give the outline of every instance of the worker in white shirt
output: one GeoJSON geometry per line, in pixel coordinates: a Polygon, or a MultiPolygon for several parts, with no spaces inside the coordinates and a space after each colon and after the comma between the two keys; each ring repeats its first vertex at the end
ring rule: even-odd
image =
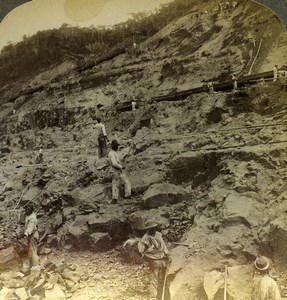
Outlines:
{"type": "Polygon", "coordinates": [[[119,196],[119,191],[120,183],[123,182],[125,187],[125,193],[124,197],[126,198],[130,198],[131,196],[131,185],[130,181],[126,175],[123,171],[123,167],[121,159],[118,150],[119,144],[117,140],[112,140],[111,145],[112,150],[110,151],[108,155],[110,162],[111,166],[112,182],[112,203],[117,203],[119,196]]]}
{"type": "Polygon", "coordinates": [[[213,93],[214,91],[213,82],[212,81],[208,81],[207,84],[208,89],[209,93],[213,93]]]}
{"type": "Polygon", "coordinates": [[[43,164],[43,150],[41,147],[36,157],[35,164],[43,164]]]}
{"type": "Polygon", "coordinates": [[[157,230],[158,224],[152,220],[148,220],[145,224],[146,233],[138,243],[138,249],[141,254],[148,260],[151,273],[149,293],[150,293],[150,299],[166,299],[168,295],[165,284],[167,272],[167,268],[171,261],[169,252],[160,232],[157,230]]]}
{"type": "Polygon", "coordinates": [[[37,266],[39,264],[39,260],[37,252],[39,236],[37,225],[38,224],[36,215],[34,211],[34,208],[32,203],[28,203],[25,208],[26,217],[25,218],[25,229],[24,234],[26,237],[28,241],[28,256],[29,262],[31,267],[37,266]]]}
{"type": "Polygon", "coordinates": [[[132,101],[131,103],[132,107],[132,111],[135,111],[136,109],[136,105],[137,105],[136,101],[132,101]]]}
{"type": "Polygon", "coordinates": [[[107,154],[107,144],[108,140],[106,131],[105,126],[102,122],[100,117],[97,117],[96,119],[97,123],[95,126],[96,131],[97,129],[98,143],[98,154],[99,158],[105,157],[107,154]]]}
{"type": "Polygon", "coordinates": [[[238,88],[237,79],[238,79],[236,75],[236,73],[233,73],[231,76],[233,84],[233,92],[236,92],[238,88]]]}

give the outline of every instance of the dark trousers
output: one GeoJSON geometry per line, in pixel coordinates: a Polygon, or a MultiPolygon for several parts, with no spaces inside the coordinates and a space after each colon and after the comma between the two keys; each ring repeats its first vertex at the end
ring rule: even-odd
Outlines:
{"type": "Polygon", "coordinates": [[[170,298],[169,290],[167,282],[164,282],[167,270],[167,261],[163,259],[156,260],[150,259],[149,262],[149,267],[151,272],[150,283],[150,297],[156,298],[157,300],[161,300],[163,291],[164,289],[165,295],[164,300],[169,300],[170,298]]]}
{"type": "Polygon", "coordinates": [[[98,154],[99,158],[105,157],[107,154],[107,145],[106,138],[104,137],[99,137],[98,140],[98,154]]]}
{"type": "Polygon", "coordinates": [[[38,245],[37,240],[33,236],[29,236],[28,239],[28,257],[30,265],[30,267],[37,266],[39,264],[39,260],[37,252],[38,245]]]}

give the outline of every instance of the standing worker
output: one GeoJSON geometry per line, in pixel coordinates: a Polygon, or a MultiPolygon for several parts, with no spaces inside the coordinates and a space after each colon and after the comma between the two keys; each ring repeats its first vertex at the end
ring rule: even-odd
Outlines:
{"type": "Polygon", "coordinates": [[[96,129],[98,134],[98,154],[99,158],[105,157],[107,154],[107,141],[108,143],[107,135],[106,131],[105,126],[102,122],[100,117],[97,117],[96,119],[97,123],[95,126],[96,129]]]}
{"type": "Polygon", "coordinates": [[[269,275],[269,273],[270,263],[268,258],[263,256],[258,256],[260,257],[257,257],[254,263],[255,269],[256,267],[256,272],[259,273],[259,274],[255,280],[253,290],[252,296],[251,300],[281,300],[281,298],[278,286],[274,279],[272,279],[269,275]]]}
{"type": "Polygon", "coordinates": [[[233,92],[237,91],[238,88],[237,81],[236,73],[233,73],[231,77],[232,77],[233,85],[233,92]]]}
{"type": "Polygon", "coordinates": [[[43,157],[43,151],[42,147],[41,147],[36,157],[35,164],[43,164],[43,160],[44,162],[43,157]]]}
{"type": "Polygon", "coordinates": [[[213,82],[212,81],[208,81],[207,84],[208,89],[209,93],[213,93],[214,91],[213,82]]]}
{"type": "Polygon", "coordinates": [[[136,110],[136,106],[137,104],[135,100],[131,102],[132,107],[132,111],[135,111],[136,110]]]}
{"type": "Polygon", "coordinates": [[[145,228],[147,231],[138,244],[138,249],[141,254],[148,259],[150,271],[151,271],[150,286],[150,300],[156,300],[167,299],[168,296],[166,292],[166,282],[167,268],[170,261],[170,256],[167,248],[162,237],[161,233],[157,231],[157,223],[150,220],[145,223],[145,228]]]}
{"type": "Polygon", "coordinates": [[[25,229],[24,234],[27,238],[28,242],[28,256],[29,262],[31,267],[37,266],[39,264],[39,260],[37,252],[38,245],[39,235],[37,227],[37,218],[35,213],[34,210],[33,204],[29,202],[25,208],[25,215],[26,213],[25,222],[25,229]]]}
{"type": "Polygon", "coordinates": [[[118,152],[118,149],[119,145],[117,140],[113,140],[111,143],[111,148],[113,149],[109,152],[108,156],[110,160],[111,167],[112,181],[112,203],[117,203],[119,196],[119,189],[121,181],[124,182],[125,188],[125,198],[130,198],[131,196],[131,184],[128,178],[124,172],[123,173],[123,168],[120,156],[118,152]]]}

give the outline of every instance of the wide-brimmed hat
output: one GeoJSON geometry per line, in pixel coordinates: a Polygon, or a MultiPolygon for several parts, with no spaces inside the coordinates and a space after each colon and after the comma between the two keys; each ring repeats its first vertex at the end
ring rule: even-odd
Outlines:
{"type": "Polygon", "coordinates": [[[147,220],[144,225],[144,229],[148,229],[157,227],[158,225],[155,221],[151,220],[147,220]]]}
{"type": "Polygon", "coordinates": [[[270,266],[270,262],[268,258],[264,256],[260,256],[258,257],[257,257],[254,263],[255,268],[259,270],[260,271],[268,270],[270,266]]]}

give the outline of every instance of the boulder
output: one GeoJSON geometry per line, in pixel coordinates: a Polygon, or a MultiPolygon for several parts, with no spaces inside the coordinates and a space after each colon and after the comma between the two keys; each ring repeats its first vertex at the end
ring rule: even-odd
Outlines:
{"type": "Polygon", "coordinates": [[[131,226],[132,229],[137,230],[144,230],[145,221],[142,217],[141,215],[132,215],[128,217],[128,221],[130,222],[131,226]]]}
{"type": "Polygon", "coordinates": [[[77,216],[74,222],[69,226],[68,230],[67,239],[67,243],[72,245],[74,248],[79,249],[85,249],[89,248],[89,238],[87,222],[88,222],[88,216],[77,216]]]}
{"type": "Polygon", "coordinates": [[[98,203],[106,202],[108,198],[108,191],[105,185],[97,184],[93,185],[91,185],[85,188],[78,188],[73,191],[72,196],[77,199],[78,199],[78,203],[81,207],[86,209],[90,209],[93,211],[98,211],[98,203]]]}
{"type": "Polygon", "coordinates": [[[30,273],[29,276],[25,277],[24,287],[28,288],[29,287],[37,285],[41,276],[41,270],[40,266],[35,266],[30,269],[30,273]]]}
{"type": "Polygon", "coordinates": [[[42,277],[40,279],[36,281],[32,288],[30,290],[30,294],[35,297],[36,296],[42,294],[44,294],[45,287],[44,287],[46,284],[46,279],[42,277]]]}
{"type": "Polygon", "coordinates": [[[155,220],[161,229],[163,229],[168,228],[170,224],[169,219],[166,208],[164,207],[159,207],[161,208],[157,208],[146,210],[137,211],[131,214],[128,218],[128,220],[131,225],[133,229],[140,230],[144,230],[144,227],[145,221],[150,219],[155,220]]]}
{"type": "Polygon", "coordinates": [[[246,258],[248,260],[253,263],[258,255],[259,251],[256,246],[252,245],[245,245],[244,249],[242,251],[243,254],[246,258]]]}
{"type": "Polygon", "coordinates": [[[1,195],[2,194],[8,191],[12,191],[15,187],[13,183],[14,182],[8,181],[4,186],[1,191],[1,195]]]}
{"type": "Polygon", "coordinates": [[[22,287],[22,288],[15,289],[14,293],[15,293],[17,297],[21,300],[27,300],[29,298],[27,293],[25,289],[25,288],[22,287]]]}
{"type": "Polygon", "coordinates": [[[187,201],[189,198],[189,194],[183,187],[174,185],[172,184],[164,183],[160,183],[162,184],[155,184],[149,187],[143,197],[144,206],[147,208],[154,208],[167,205],[170,204],[175,204],[180,202],[187,201]]]}
{"type": "Polygon", "coordinates": [[[53,175],[46,173],[48,174],[44,174],[37,180],[36,185],[42,188],[44,188],[46,185],[50,180],[52,176],[53,175]]]}
{"type": "Polygon", "coordinates": [[[122,221],[126,218],[125,217],[122,210],[120,208],[118,209],[115,207],[108,210],[101,210],[102,213],[92,213],[88,215],[88,225],[89,229],[91,232],[108,231],[109,224],[116,220],[122,221]]]}
{"type": "Polygon", "coordinates": [[[23,287],[24,283],[25,282],[21,279],[12,279],[11,277],[9,281],[8,279],[5,283],[5,286],[8,288],[12,289],[16,288],[20,288],[23,287]]]}
{"type": "Polygon", "coordinates": [[[25,276],[22,272],[14,271],[10,271],[8,272],[4,272],[0,274],[0,281],[8,281],[12,279],[21,279],[25,276]]]}
{"type": "Polygon", "coordinates": [[[208,197],[210,200],[211,201],[217,203],[222,203],[227,195],[230,193],[230,188],[228,184],[226,184],[225,179],[223,176],[218,176],[211,182],[211,186],[209,190],[208,197]]]}
{"type": "Polygon", "coordinates": [[[75,207],[65,207],[63,210],[63,217],[66,219],[70,219],[74,216],[76,209],[75,207]]]}
{"type": "Polygon", "coordinates": [[[58,284],[55,284],[52,289],[46,289],[45,292],[45,299],[48,300],[66,300],[66,298],[65,294],[58,284]]]}
{"type": "Polygon", "coordinates": [[[249,299],[250,296],[252,292],[253,282],[253,273],[254,275],[253,265],[251,264],[252,265],[237,266],[228,268],[227,285],[228,294],[234,299],[242,300],[249,299]]]}
{"type": "Polygon", "coordinates": [[[218,291],[218,290],[224,286],[224,275],[222,272],[216,271],[215,270],[205,274],[204,279],[203,285],[207,296],[208,300],[212,300],[218,291]]]}
{"type": "Polygon", "coordinates": [[[71,226],[72,227],[79,227],[83,229],[85,231],[87,231],[87,226],[89,219],[89,215],[77,215],[74,221],[71,226]]]}
{"type": "Polygon", "coordinates": [[[156,171],[153,167],[153,169],[148,169],[138,170],[130,172],[127,174],[130,179],[132,187],[133,192],[136,194],[142,193],[147,190],[148,187],[155,183],[156,183],[164,181],[165,176],[165,172],[160,171],[156,171]]]}
{"type": "Polygon", "coordinates": [[[68,233],[77,239],[79,239],[88,232],[88,228],[87,225],[79,225],[75,223],[74,223],[70,225],[68,229],[68,233]]]}
{"type": "Polygon", "coordinates": [[[23,198],[24,199],[31,199],[31,200],[35,199],[41,194],[42,190],[41,188],[36,186],[31,186],[33,187],[30,187],[28,191],[24,193],[23,198]]]}
{"type": "Polygon", "coordinates": [[[91,241],[90,239],[91,244],[91,248],[96,251],[106,251],[112,248],[111,238],[110,235],[107,233],[94,233],[90,235],[91,241]]]}
{"type": "Polygon", "coordinates": [[[51,210],[57,211],[62,207],[63,203],[61,197],[59,197],[50,193],[44,193],[42,198],[41,200],[41,204],[42,208],[46,211],[53,211],[51,210]]]}
{"type": "Polygon", "coordinates": [[[18,256],[13,247],[11,245],[11,247],[4,249],[0,251],[0,271],[7,270],[17,269],[18,267],[18,256]]]}
{"type": "Polygon", "coordinates": [[[0,292],[0,299],[3,300],[9,300],[13,299],[13,291],[15,290],[11,289],[8,289],[10,288],[3,287],[0,292]]]}
{"type": "Polygon", "coordinates": [[[78,204],[79,202],[79,200],[72,195],[67,193],[68,194],[64,194],[60,195],[60,199],[62,200],[64,206],[74,206],[78,204]]]}
{"type": "Polygon", "coordinates": [[[52,229],[56,230],[55,231],[62,226],[63,222],[63,217],[61,212],[57,211],[55,215],[53,215],[52,220],[53,220],[52,223],[52,229]]]}
{"type": "Polygon", "coordinates": [[[280,217],[271,222],[270,227],[269,235],[270,243],[272,246],[273,254],[275,259],[287,263],[286,251],[287,243],[287,222],[286,215],[285,217],[284,215],[280,217]]]}
{"type": "MultiPolygon", "coordinates": [[[[227,270],[226,280],[227,288],[227,299],[234,299],[243,300],[248,299],[252,292],[253,278],[253,271],[252,266],[237,266],[235,267],[229,267],[227,270]]],[[[208,299],[218,299],[222,298],[223,294],[224,287],[225,273],[223,272],[214,271],[205,274],[204,279],[204,288],[207,295],[208,299]]]]}
{"type": "Polygon", "coordinates": [[[171,256],[171,263],[169,269],[169,274],[174,275],[182,269],[184,264],[185,264],[187,258],[190,254],[190,248],[183,245],[178,245],[172,249],[170,254],[171,256]]]}
{"type": "Polygon", "coordinates": [[[249,227],[252,227],[260,224],[262,220],[263,215],[262,214],[264,207],[262,204],[257,202],[257,201],[245,196],[238,194],[229,194],[226,198],[223,207],[223,222],[227,225],[232,225],[243,224],[249,227]]]}
{"type": "Polygon", "coordinates": [[[211,181],[215,178],[218,173],[219,168],[218,166],[218,162],[220,158],[218,153],[212,151],[204,153],[200,152],[190,151],[178,155],[171,160],[170,165],[170,170],[168,175],[171,183],[180,184],[183,182],[192,182],[195,186],[207,180],[211,181]]]}
{"type": "Polygon", "coordinates": [[[66,270],[65,268],[61,274],[62,277],[66,280],[72,281],[73,283],[77,283],[79,281],[79,277],[76,271],[72,271],[72,270],[66,268],[66,270]]]}

